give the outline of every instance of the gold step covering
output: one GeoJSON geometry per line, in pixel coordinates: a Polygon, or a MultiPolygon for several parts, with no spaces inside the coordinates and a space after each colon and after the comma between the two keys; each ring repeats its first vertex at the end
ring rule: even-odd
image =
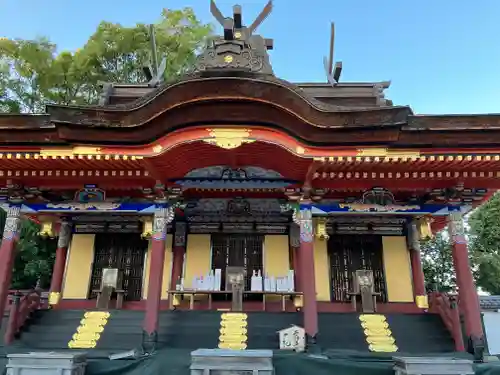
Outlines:
{"type": "Polygon", "coordinates": [[[388,323],[385,316],[381,314],[363,314],[358,316],[365,335],[369,350],[373,352],[397,352],[398,348],[396,344],[388,323]]]}
{"type": "Polygon", "coordinates": [[[94,311],[84,313],[84,318],[80,320],[80,325],[76,328],[76,333],[72,336],[72,340],[68,344],[68,348],[73,349],[86,349],[95,348],[98,341],[110,316],[110,312],[94,311]]]}
{"type": "Polygon", "coordinates": [[[247,314],[241,313],[223,313],[221,316],[219,343],[218,348],[224,349],[243,350],[247,348],[247,314]]]}

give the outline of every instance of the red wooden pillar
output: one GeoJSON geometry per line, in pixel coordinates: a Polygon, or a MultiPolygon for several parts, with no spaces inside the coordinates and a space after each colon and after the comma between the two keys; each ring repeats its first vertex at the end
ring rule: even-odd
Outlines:
{"type": "Polygon", "coordinates": [[[451,241],[452,239],[452,254],[455,270],[460,302],[460,306],[463,307],[465,328],[466,335],[469,341],[469,348],[471,351],[474,347],[484,345],[484,336],[478,297],[477,292],[470,265],[462,215],[460,211],[452,211],[449,216],[448,225],[451,241]]]}
{"type": "Polygon", "coordinates": [[[0,247],[0,311],[2,315],[5,310],[7,302],[9,290],[11,284],[13,268],[13,264],[15,259],[15,249],[20,223],[20,206],[13,206],[8,207],[6,221],[4,229],[2,241],[0,247]]]}
{"type": "Polygon", "coordinates": [[[425,281],[423,269],[422,264],[419,237],[417,226],[415,222],[411,222],[409,226],[409,231],[408,235],[410,240],[409,245],[413,283],[414,294],[416,303],[419,308],[428,308],[428,304],[426,292],[425,287],[425,281]]]}
{"type": "Polygon", "coordinates": [[[289,241],[290,247],[292,254],[293,265],[292,265],[294,272],[294,279],[295,291],[302,292],[301,279],[301,267],[300,254],[301,256],[300,249],[300,230],[299,226],[294,223],[292,223],[290,227],[289,241]]]}
{"type": "Polygon", "coordinates": [[[314,257],[313,232],[312,213],[310,209],[301,209],[298,215],[300,230],[300,266],[301,284],[303,295],[304,304],[303,308],[304,320],[304,327],[309,343],[315,344],[315,338],[318,332],[318,318],[315,280],[314,257]]]}
{"type": "Polygon", "coordinates": [[[173,250],[172,270],[170,284],[170,290],[175,290],[178,282],[182,277],[184,264],[184,260],[186,245],[186,222],[176,222],[175,229],[174,242],[172,252],[173,250]]]}
{"type": "Polygon", "coordinates": [[[61,293],[67,254],[69,242],[71,237],[71,223],[64,219],[61,223],[59,234],[55,260],[53,268],[53,272],[51,281],[49,299],[49,305],[57,305],[59,302],[61,297],[61,293]]]}
{"type": "Polygon", "coordinates": [[[173,217],[171,209],[165,207],[165,202],[157,206],[154,216],[152,242],[150,249],[150,266],[148,288],[145,316],[143,326],[143,347],[145,351],[149,353],[155,351],[158,338],[158,325],[160,304],[161,300],[166,241],[167,226],[173,217]]]}

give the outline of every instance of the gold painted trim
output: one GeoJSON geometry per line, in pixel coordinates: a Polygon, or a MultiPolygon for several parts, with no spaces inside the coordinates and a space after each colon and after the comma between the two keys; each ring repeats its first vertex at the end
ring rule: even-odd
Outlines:
{"type": "MultiPolygon", "coordinates": [[[[431,179],[452,178],[500,178],[500,171],[447,171],[425,172],[361,172],[354,171],[350,172],[315,172],[312,177],[314,180],[319,179],[381,179],[385,180],[431,178],[431,179]]],[[[150,177],[149,171],[137,169],[131,170],[34,170],[14,169],[12,170],[0,170],[0,177],[41,177],[48,178],[71,177],[124,177],[133,178],[150,177]]],[[[276,189],[260,188],[255,191],[268,191],[276,189]]],[[[208,191],[214,189],[197,189],[200,191],[208,191]]],[[[226,189],[229,191],[238,191],[238,189],[226,189]]]]}
{"type": "Polygon", "coordinates": [[[150,147],[151,152],[141,155],[102,153],[102,149],[98,147],[82,146],[77,146],[70,148],[45,148],[37,152],[24,152],[0,151],[0,159],[62,159],[115,160],[140,160],[146,157],[154,157],[162,154],[166,151],[184,144],[196,141],[202,141],[213,144],[226,149],[231,149],[239,147],[244,143],[249,143],[257,141],[273,144],[282,147],[297,156],[330,163],[355,162],[360,163],[387,162],[413,162],[417,161],[428,162],[447,162],[500,161],[500,154],[421,154],[419,150],[378,148],[362,148],[344,152],[352,155],[343,155],[329,156],[314,154],[304,155],[312,151],[300,145],[292,146],[266,139],[251,139],[251,129],[240,129],[226,128],[216,129],[212,128],[208,130],[212,138],[201,137],[187,141],[179,142],[165,149],[162,145],[157,144],[150,147]],[[355,155],[350,154],[355,151],[355,155]]]}
{"type": "Polygon", "coordinates": [[[70,177],[126,177],[136,178],[139,177],[149,177],[149,171],[141,170],[69,170],[5,170],[0,170],[0,178],[5,176],[10,177],[42,177],[47,178],[70,177]]]}
{"type": "Polygon", "coordinates": [[[240,147],[242,144],[255,142],[255,140],[249,139],[252,130],[246,129],[235,129],[223,128],[221,129],[207,129],[207,130],[212,138],[207,139],[203,139],[204,142],[215,145],[221,148],[226,149],[234,149],[240,147]]]}
{"type": "Polygon", "coordinates": [[[406,158],[415,159],[420,157],[420,151],[410,150],[390,150],[386,148],[364,148],[362,149],[358,149],[357,154],[359,156],[383,157],[402,158],[406,158]]]}
{"type": "Polygon", "coordinates": [[[417,307],[423,309],[427,309],[429,308],[428,297],[427,295],[420,295],[415,297],[417,307]]]}
{"type": "Polygon", "coordinates": [[[41,149],[39,155],[43,157],[66,157],[73,156],[74,154],[72,149],[41,149]]]}
{"type": "Polygon", "coordinates": [[[6,152],[0,152],[0,159],[4,158],[7,159],[31,159],[35,160],[60,159],[66,159],[73,160],[77,159],[96,160],[103,160],[107,161],[112,160],[140,160],[145,157],[141,155],[115,154],[103,154],[99,151],[98,153],[92,153],[88,150],[79,150],[82,152],[80,153],[73,152],[74,149],[46,149],[39,152],[18,153],[6,152]]]}
{"type": "Polygon", "coordinates": [[[57,292],[52,292],[49,294],[48,301],[49,305],[53,306],[58,304],[61,298],[61,293],[57,292]]]}
{"type": "Polygon", "coordinates": [[[431,178],[478,178],[476,177],[485,178],[500,178],[500,171],[490,171],[486,172],[482,171],[463,171],[465,172],[451,171],[425,172],[360,172],[355,171],[351,172],[317,172],[313,175],[313,179],[390,179],[408,179],[431,178]]]}
{"type": "Polygon", "coordinates": [[[305,154],[306,150],[306,149],[301,146],[297,146],[295,150],[296,154],[301,155],[305,154]]]}
{"type": "Polygon", "coordinates": [[[51,157],[54,156],[59,156],[59,157],[63,156],[88,155],[101,155],[101,148],[96,147],[80,146],[74,146],[76,147],[59,149],[55,148],[42,148],[39,153],[42,157],[47,156],[51,157]]]}

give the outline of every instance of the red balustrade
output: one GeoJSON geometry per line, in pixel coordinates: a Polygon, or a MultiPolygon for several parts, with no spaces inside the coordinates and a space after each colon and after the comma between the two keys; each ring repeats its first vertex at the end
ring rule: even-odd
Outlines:
{"type": "Polygon", "coordinates": [[[459,310],[457,302],[457,296],[448,295],[447,293],[433,292],[429,295],[430,309],[431,312],[439,313],[446,327],[451,334],[455,344],[455,351],[465,351],[459,310]]]}
{"type": "Polygon", "coordinates": [[[39,289],[33,289],[35,290],[21,291],[10,291],[6,312],[8,315],[7,325],[4,337],[4,343],[7,345],[11,343],[34,311],[46,307],[46,299],[42,298],[42,294],[46,294],[39,289]]]}

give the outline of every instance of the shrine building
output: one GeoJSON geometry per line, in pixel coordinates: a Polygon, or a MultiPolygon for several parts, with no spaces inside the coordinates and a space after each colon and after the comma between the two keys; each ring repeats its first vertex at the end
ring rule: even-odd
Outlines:
{"type": "MultiPolygon", "coordinates": [[[[328,83],[292,83],[279,78],[272,69],[268,52],[274,42],[254,33],[263,16],[248,28],[241,24],[241,7],[235,7],[233,18],[214,17],[224,26],[224,35],[210,40],[190,72],[170,81],[139,84],[104,83],[99,105],[85,106],[47,104],[45,114],[0,115],[0,191],[8,216],[0,251],[0,308],[5,309],[21,216],[42,223],[40,235],[59,240],[50,290],[51,313],[67,310],[108,311],[110,322],[116,309],[137,311],[146,341],[156,342],[162,312],[188,317],[201,309],[214,314],[236,309],[248,317],[250,335],[252,313],[297,317],[296,323],[304,327],[309,342],[330,346],[329,326],[351,314],[364,328],[373,318],[396,335],[387,341],[366,337],[366,348],[372,351],[403,351],[390,317],[403,315],[408,319],[433,316],[453,340],[451,350],[476,349],[484,340],[477,294],[469,263],[462,216],[489,198],[500,186],[500,115],[416,115],[409,106],[397,105],[383,95],[390,82],[342,82],[342,64],[333,62],[333,44],[326,68],[328,83]],[[452,319],[453,307],[443,295],[428,298],[422,267],[419,241],[449,226],[454,262],[465,341],[457,339],[461,324],[452,319]]],[[[98,336],[78,344],[74,337],[70,348],[99,347],[98,336]]],[[[219,347],[247,348],[246,340],[230,343],[219,347]]]]}

